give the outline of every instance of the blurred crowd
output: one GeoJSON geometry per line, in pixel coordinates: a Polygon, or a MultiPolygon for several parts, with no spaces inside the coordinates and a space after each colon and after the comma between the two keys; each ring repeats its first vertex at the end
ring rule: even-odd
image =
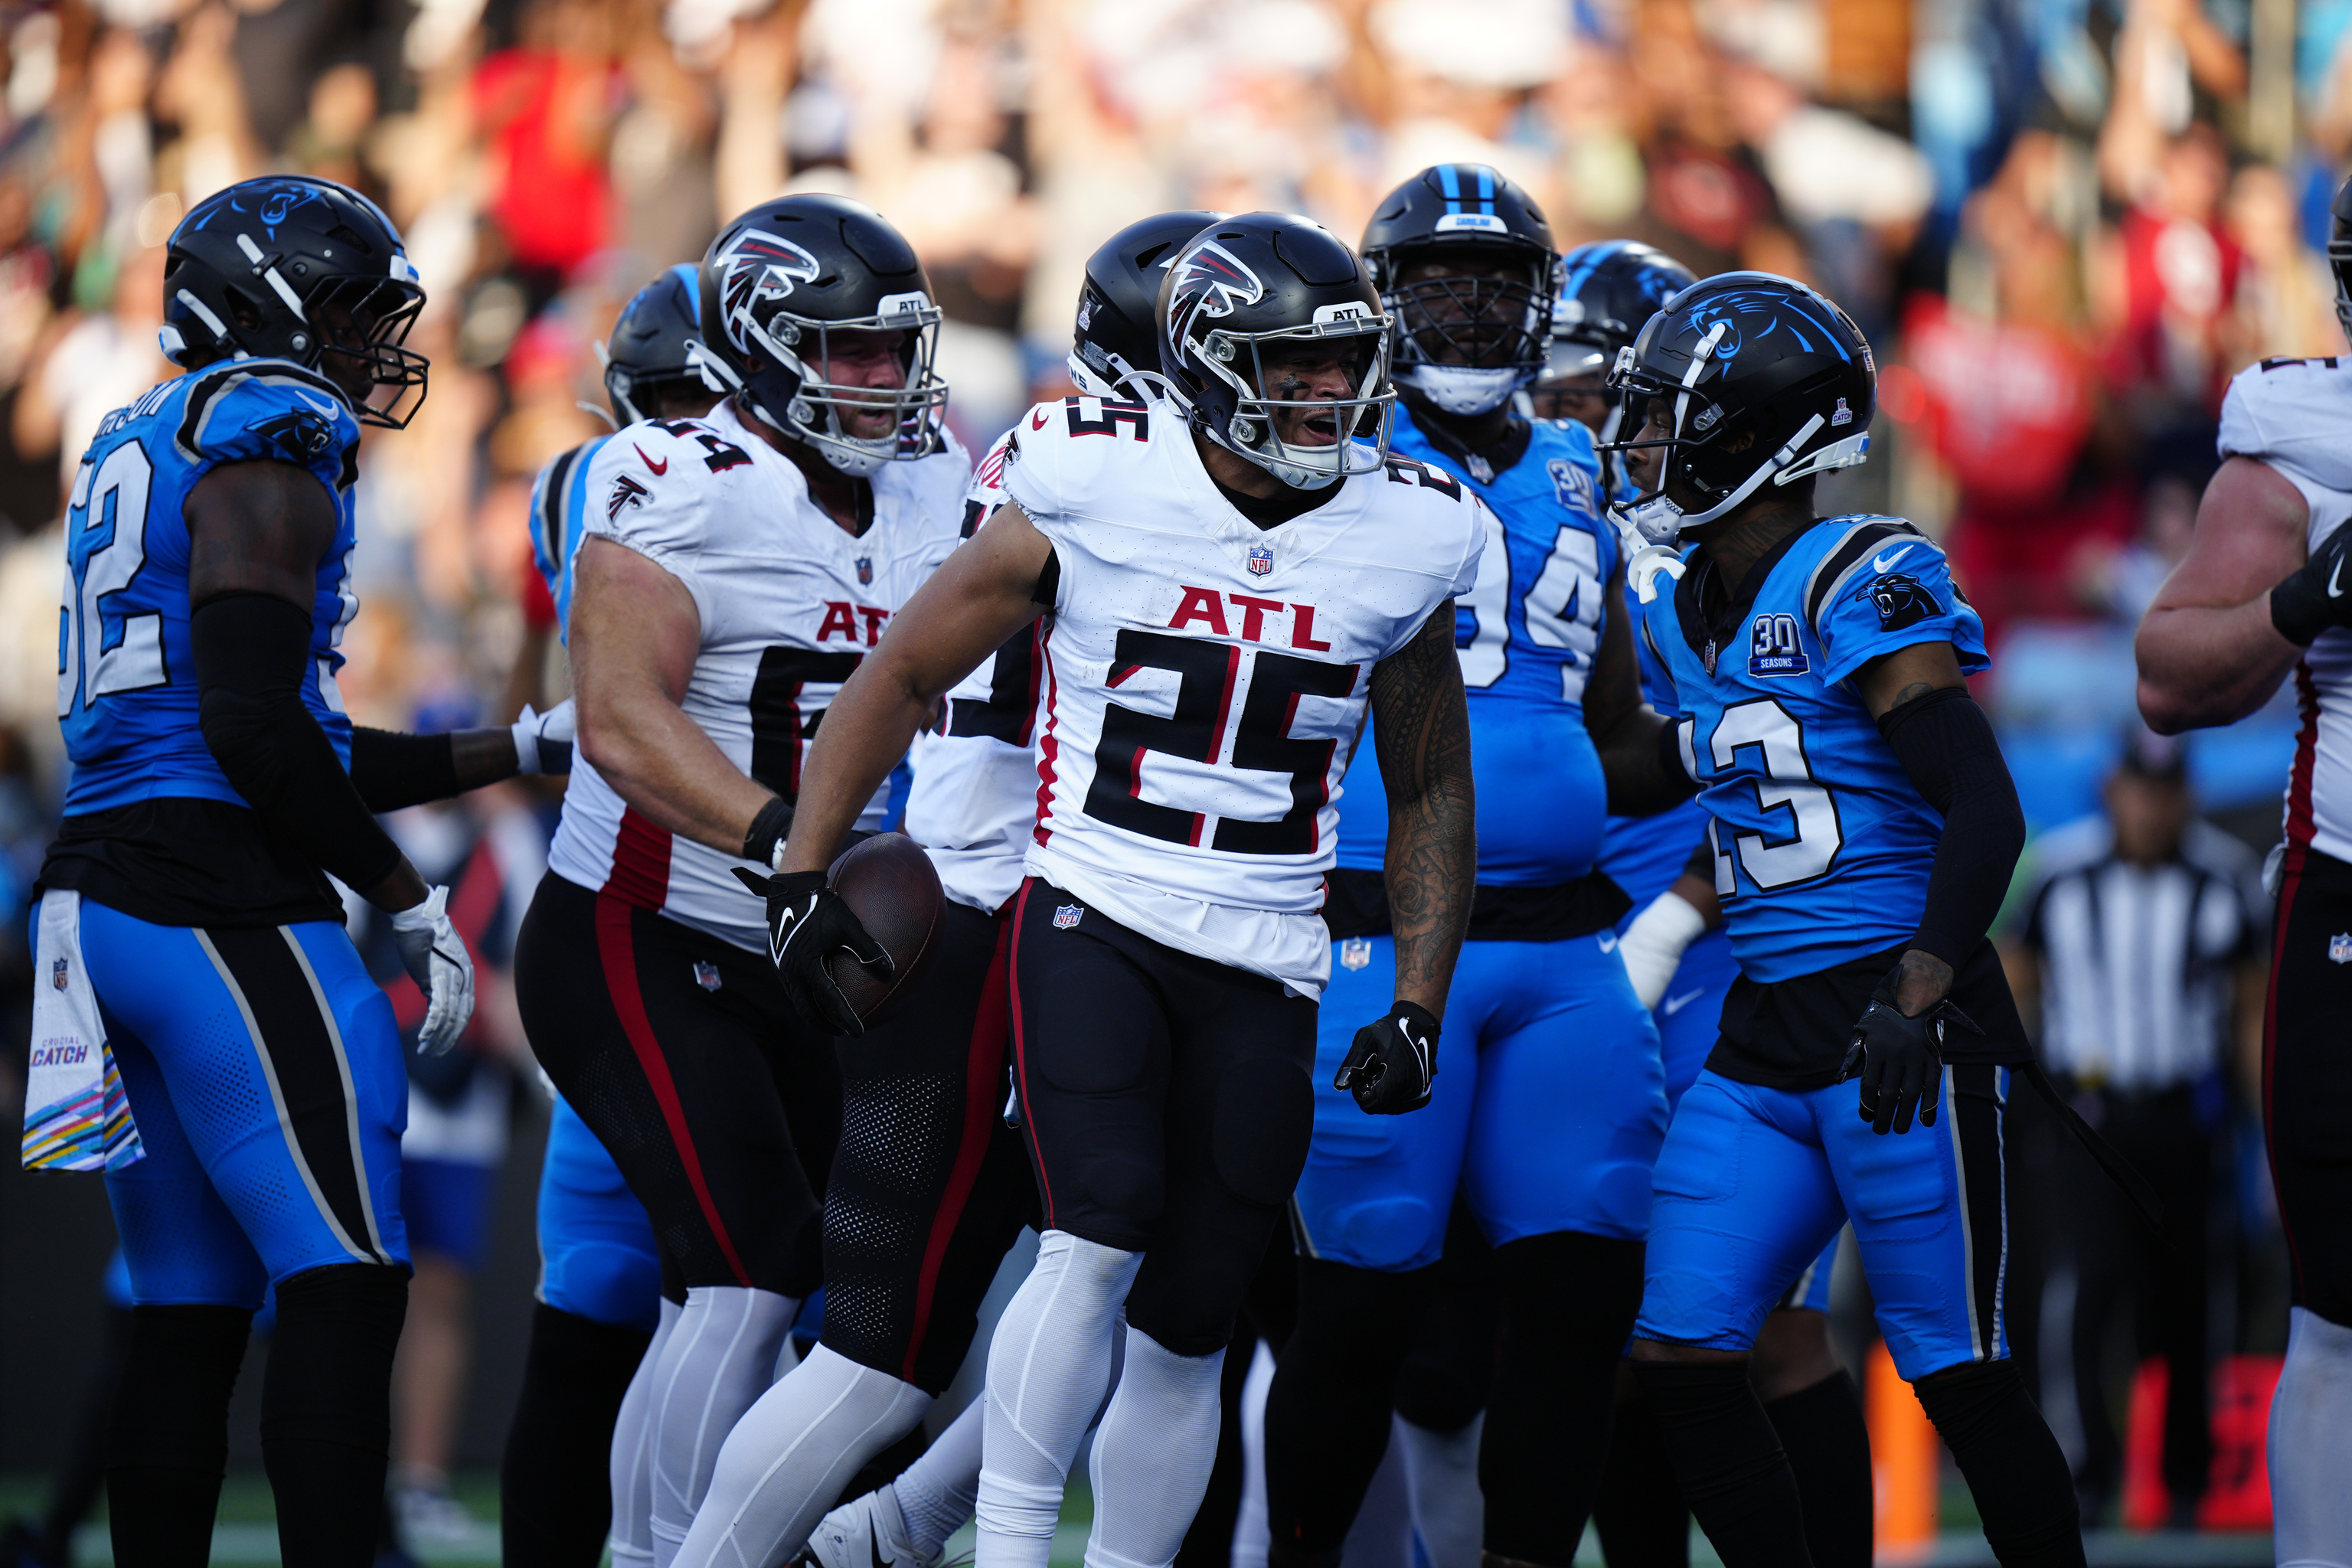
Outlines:
{"type": "MultiPolygon", "coordinates": [[[[52,679],[62,489],[99,418],[171,371],[156,349],[164,238],[193,203],[238,178],[276,169],[330,175],[375,196],[401,227],[430,297],[409,343],[432,358],[430,397],[408,429],[372,432],[363,454],[346,703],[361,721],[401,729],[507,719],[540,672],[518,681],[530,479],[545,460],[599,429],[599,345],[620,302],[664,265],[697,259],[724,216],[787,188],[840,191],[881,208],[921,252],[948,319],[940,353],[958,431],[976,451],[1059,378],[1083,260],[1118,226],[1173,206],[1304,211],[1353,241],[1381,192],[1433,161],[1490,162],[1536,195],[1560,245],[1631,235],[1706,272],[1750,266],[1807,279],[1848,306],[1874,342],[1883,377],[1874,461],[1823,490],[1839,506],[1903,512],[1945,538],[1996,642],[1992,704],[2037,827],[2089,808],[2131,698],[2129,629],[2189,539],[2228,378],[2261,357],[2342,352],[2319,247],[2352,140],[2352,4],[2343,0],[5,0],[0,12],[0,947],[15,940],[60,779],[52,679]]],[[[2274,815],[2285,753],[2276,714],[2191,752],[2208,802],[2274,815]]],[[[486,1049],[518,1047],[509,1011],[490,1008],[486,1049]]],[[[518,794],[471,836],[509,832],[518,794]]]]}

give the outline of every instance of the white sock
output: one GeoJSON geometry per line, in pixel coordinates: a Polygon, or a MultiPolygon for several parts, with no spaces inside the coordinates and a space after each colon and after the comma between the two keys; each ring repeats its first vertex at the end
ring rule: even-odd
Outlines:
{"type": "Polygon", "coordinates": [[[938,1558],[947,1541],[971,1517],[979,1486],[985,1401],[974,1400],[945,1428],[921,1456],[897,1478],[890,1489],[901,1514],[906,1536],[918,1555],[926,1561],[938,1558]]]}
{"type": "Polygon", "coordinates": [[[675,1568],[760,1568],[790,1561],[806,1542],[810,1531],[865,1462],[918,1426],[932,1397],[908,1383],[857,1363],[821,1344],[744,1412],[726,1438],[690,1529],[675,1559],[675,1568]]]}
{"type": "Polygon", "coordinates": [[[1180,1356],[1129,1324],[1123,1368],[1099,1427],[1091,1468],[1096,1514],[1084,1559],[1087,1568],[1170,1568],[1198,1510],[1213,1466],[1221,1417],[1219,1388],[1223,1350],[1203,1356],[1180,1356]]]}
{"type": "Polygon", "coordinates": [[[1343,1544],[1342,1562],[1349,1568],[1414,1568],[1412,1497],[1403,1445],[1394,1433],[1399,1422],[1392,1416],[1391,1439],[1343,1544]]]}
{"type": "Polygon", "coordinates": [[[1478,1451],[1484,1415],[1482,1411],[1458,1432],[1440,1433],[1396,1417],[1392,1430],[1391,1450],[1402,1449],[1412,1501],[1414,1524],[1433,1568],[1479,1568],[1483,1547],[1483,1502],[1478,1482],[1478,1451]]]}
{"type": "Polygon", "coordinates": [[[1110,1381],[1114,1326],[1142,1256],[1091,1243],[1057,1229],[1044,1233],[1034,1269],[1004,1310],[992,1342],[986,1381],[982,1466],[976,1504],[978,1532],[976,1568],[1047,1568],[1067,1473],[1110,1381]]]}
{"type": "Polygon", "coordinates": [[[2352,1431],[2352,1330],[2297,1306],[2291,1310],[2289,1344],[2270,1414],[2268,1459],[2274,1522],[2274,1559],[2280,1568],[2352,1568],[2352,1486],[2347,1486],[2342,1453],[2345,1436],[2352,1431]]]}
{"type": "Polygon", "coordinates": [[[616,1418],[610,1457],[612,1521],[608,1542],[614,1568],[650,1568],[653,1559],[651,1533],[651,1449],[649,1413],[656,1368],[682,1310],[665,1296],[659,1300],[657,1326],[628,1386],[616,1418]]]}
{"type": "Polygon", "coordinates": [[[665,1348],[653,1389],[651,1533],[655,1568],[671,1568],[706,1490],[724,1440],[740,1415],[766,1391],[783,1339],[798,1310],[797,1300],[748,1287],[694,1287],[665,1348]]]}
{"type": "Polygon", "coordinates": [[[1276,1360],[1269,1344],[1257,1341],[1239,1399],[1240,1436],[1244,1468],[1231,1555],[1232,1568],[1265,1568],[1270,1544],[1265,1478],[1265,1415],[1276,1360]]]}

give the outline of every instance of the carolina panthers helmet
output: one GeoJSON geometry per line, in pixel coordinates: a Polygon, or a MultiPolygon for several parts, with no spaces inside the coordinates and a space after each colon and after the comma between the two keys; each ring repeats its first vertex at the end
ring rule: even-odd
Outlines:
{"type": "Polygon", "coordinates": [[[239,182],[198,203],[176,226],[167,243],[160,346],[170,362],[188,369],[225,357],[285,359],[319,371],[343,390],[359,420],[384,427],[404,427],[423,401],[429,366],[425,357],[401,347],[426,297],[393,223],[371,200],[332,181],[302,175],[270,175],[239,182]],[[364,375],[364,391],[350,390],[364,375]],[[330,354],[341,364],[320,363],[330,354]]]}
{"type": "Polygon", "coordinates": [[[607,344],[598,345],[604,363],[604,382],[615,420],[623,426],[658,416],[664,398],[687,391],[708,405],[712,390],[698,368],[699,353],[692,347],[700,337],[698,317],[699,281],[696,267],[681,264],[670,267],[638,291],[620,312],[607,344]]]}
{"type": "Polygon", "coordinates": [[[1686,288],[1646,322],[1633,343],[1620,349],[1605,385],[1625,400],[1630,437],[1607,444],[1606,452],[1664,447],[1660,488],[1612,511],[1654,543],[1664,543],[1725,516],[1769,480],[1777,485],[1866,460],[1876,374],[1871,348],[1843,309],[1805,285],[1774,274],[1743,271],[1718,275],[1686,288]],[[1708,503],[1690,514],[1664,496],[1666,479],[1680,479],[1708,503]],[[1637,438],[1654,407],[1668,434],[1653,441],[1637,438]]]}
{"type": "Polygon", "coordinates": [[[2348,178],[2338,191],[2333,202],[2331,236],[2326,249],[2327,261],[2336,281],[2336,313],[2347,340],[2352,340],[2352,178],[2348,178]]]}
{"type": "Polygon", "coordinates": [[[1384,306],[1395,317],[1394,378],[1446,413],[1474,416],[1503,405],[1543,370],[1559,274],[1549,224],[1528,194],[1491,167],[1474,163],[1446,163],[1424,169],[1384,197],[1363,234],[1362,255],[1384,306]],[[1499,261],[1515,278],[1439,276],[1406,284],[1402,275],[1417,263],[1434,259],[1490,268],[1499,261]]]}
{"type": "Polygon", "coordinates": [[[891,460],[921,458],[942,449],[941,417],[949,390],[935,368],[941,315],[919,258],[899,232],[870,206],[831,195],[803,194],[763,203],[735,218],[714,240],[700,266],[698,357],[759,416],[789,437],[807,443],[841,471],[866,478],[891,460]],[[832,374],[834,334],[897,332],[904,381],[898,388],[869,388],[836,381],[832,374]],[[849,418],[884,409],[893,415],[891,433],[870,438],[853,434],[849,418]]]}
{"type": "Polygon", "coordinates": [[[1149,382],[1160,380],[1159,336],[1155,314],[1160,278],[1185,240],[1230,215],[1207,209],[1162,213],[1128,226],[1097,248],[1087,261],[1077,310],[1068,368],[1075,383],[1088,395],[1141,399],[1153,394],[1149,382]]]}
{"type": "Polygon", "coordinates": [[[1645,321],[1681,290],[1697,281],[1695,272],[1669,255],[1641,242],[1618,239],[1588,244],[1569,251],[1562,259],[1562,288],[1552,316],[1550,351],[1541,380],[1545,384],[1611,369],[1619,350],[1633,342],[1645,321]]]}
{"type": "Polygon", "coordinates": [[[1395,395],[1388,379],[1389,316],[1381,310],[1378,292],[1357,254],[1321,226],[1296,215],[1259,212],[1215,222],[1184,243],[1164,273],[1158,298],[1161,361],[1172,398],[1204,436],[1297,489],[1320,489],[1345,477],[1377,471],[1385,461],[1395,395]],[[1303,349],[1337,353],[1347,365],[1350,395],[1332,398],[1286,398],[1269,384],[1269,368],[1303,349]],[[1306,412],[1322,442],[1286,441],[1276,417],[1306,412]]]}

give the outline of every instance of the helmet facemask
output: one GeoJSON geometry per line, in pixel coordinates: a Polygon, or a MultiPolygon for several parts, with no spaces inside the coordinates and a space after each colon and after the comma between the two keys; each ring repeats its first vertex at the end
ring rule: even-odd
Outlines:
{"type": "Polygon", "coordinates": [[[362,423],[394,429],[405,427],[422,405],[426,387],[429,363],[425,357],[403,346],[425,303],[425,292],[411,278],[391,277],[377,279],[345,277],[321,282],[303,300],[305,319],[318,332],[317,368],[352,396],[355,416],[362,423]]]}
{"type": "MultiPolygon", "coordinates": [[[[1488,414],[1537,377],[1545,368],[1552,310],[1547,263],[1530,264],[1526,277],[1506,277],[1479,266],[1477,252],[1465,247],[1447,252],[1426,248],[1419,253],[1425,262],[1452,260],[1460,271],[1397,283],[1382,293],[1382,303],[1396,321],[1394,380],[1413,389],[1443,413],[1468,416],[1488,414]]],[[[1399,272],[1415,271],[1417,264],[1406,259],[1399,272]]]]}
{"type": "Polygon", "coordinates": [[[1194,365],[1232,389],[1234,408],[1220,430],[1214,418],[1202,425],[1213,440],[1261,467],[1293,489],[1321,489],[1345,478],[1379,471],[1387,458],[1395,391],[1388,384],[1389,319],[1357,307],[1338,307],[1348,313],[1301,327],[1255,333],[1212,329],[1191,345],[1194,365]],[[1348,396],[1314,395],[1313,379],[1336,363],[1348,396]]]}

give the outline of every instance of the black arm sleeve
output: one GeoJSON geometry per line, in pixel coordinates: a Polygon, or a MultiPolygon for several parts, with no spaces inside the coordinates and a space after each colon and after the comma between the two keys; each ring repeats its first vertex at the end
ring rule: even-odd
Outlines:
{"type": "Polygon", "coordinates": [[[419,734],[353,727],[349,775],[370,812],[383,813],[426,802],[450,798],[462,792],[456,765],[452,734],[419,734]]]}
{"type": "Polygon", "coordinates": [[[247,592],[224,595],[194,608],[190,624],[203,736],[227,779],[257,813],[269,836],[295,848],[352,888],[364,889],[379,882],[401,863],[402,853],[374,819],[300,695],[300,685],[312,672],[310,615],[276,595],[247,592]]]}
{"type": "Polygon", "coordinates": [[[1939,689],[1898,706],[1878,719],[1878,728],[1916,789],[1944,816],[1944,828],[1930,871],[1925,910],[1913,944],[1957,969],[1981,942],[1998,913],[2025,840],[2025,826],[2015,788],[1987,718],[1963,687],[1939,689]]]}

